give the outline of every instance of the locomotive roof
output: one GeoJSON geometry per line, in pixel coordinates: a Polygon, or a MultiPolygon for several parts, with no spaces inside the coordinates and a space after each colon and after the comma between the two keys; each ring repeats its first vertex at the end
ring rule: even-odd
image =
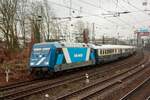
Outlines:
{"type": "Polygon", "coordinates": [[[64,47],[88,47],[88,45],[84,43],[78,43],[64,42],[45,42],[41,43],[37,43],[33,45],[38,47],[39,46],[45,46],[43,45],[47,46],[45,45],[51,45],[52,43],[55,47],[59,48],[64,47]]]}

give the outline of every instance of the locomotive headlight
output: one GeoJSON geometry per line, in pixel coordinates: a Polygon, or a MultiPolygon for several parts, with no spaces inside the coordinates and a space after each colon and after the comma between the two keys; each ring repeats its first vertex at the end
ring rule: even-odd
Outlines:
{"type": "Polygon", "coordinates": [[[48,65],[50,63],[48,62],[44,62],[45,65],[48,65]]]}
{"type": "Polygon", "coordinates": [[[32,62],[29,64],[32,66],[35,64],[32,62]]]}
{"type": "Polygon", "coordinates": [[[39,55],[40,59],[42,56],[43,55],[39,55]]]}

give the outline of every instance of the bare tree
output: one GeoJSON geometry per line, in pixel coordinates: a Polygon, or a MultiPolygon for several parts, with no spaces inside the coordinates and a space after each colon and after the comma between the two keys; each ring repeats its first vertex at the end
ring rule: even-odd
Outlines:
{"type": "Polygon", "coordinates": [[[27,12],[28,8],[29,5],[27,4],[29,3],[28,0],[20,0],[18,4],[18,10],[17,8],[18,11],[17,12],[18,18],[17,18],[19,22],[19,30],[21,33],[22,38],[23,42],[23,45],[26,46],[26,33],[27,35],[26,31],[26,27],[28,19],[27,21],[28,12],[27,14],[28,10],[27,12]]]}
{"type": "Polygon", "coordinates": [[[35,42],[41,42],[42,40],[45,41],[50,41],[50,39],[56,38],[54,39],[58,38],[59,29],[59,25],[58,25],[56,20],[53,19],[54,15],[55,16],[47,0],[44,0],[44,2],[40,1],[32,2],[31,7],[30,17],[29,18],[31,23],[32,37],[33,42],[35,39],[35,42]]]}
{"type": "Polygon", "coordinates": [[[50,39],[59,39],[60,28],[59,30],[60,27],[56,19],[55,20],[55,15],[47,0],[44,0],[43,7],[43,12],[42,10],[43,14],[42,12],[43,18],[44,23],[43,21],[44,26],[43,24],[43,26],[45,27],[41,28],[45,30],[44,35],[44,40],[46,41],[50,41],[50,39]]]}
{"type": "Polygon", "coordinates": [[[45,28],[43,27],[43,29],[45,29],[44,35],[42,36],[44,36],[44,40],[46,41],[50,41],[48,40],[52,37],[50,37],[51,35],[50,24],[51,22],[50,13],[53,13],[49,11],[51,10],[51,9],[49,5],[48,4],[47,0],[44,0],[43,10],[44,12],[43,13],[45,24],[43,26],[47,26],[45,28]]]}
{"type": "Polygon", "coordinates": [[[6,42],[7,48],[11,48],[11,51],[13,48],[13,50],[19,47],[17,32],[16,29],[17,31],[17,25],[16,16],[17,8],[18,0],[0,0],[0,21],[1,21],[0,25],[0,29],[3,34],[4,34],[4,38],[6,42]]]}
{"type": "Polygon", "coordinates": [[[32,41],[37,43],[41,42],[41,25],[43,16],[42,15],[42,7],[43,7],[40,1],[36,2],[32,2],[31,5],[31,9],[30,7],[31,10],[29,18],[31,27],[31,35],[32,41]]]}
{"type": "Polygon", "coordinates": [[[19,48],[19,45],[20,39],[23,40],[23,44],[25,45],[26,43],[26,39],[30,36],[33,43],[36,42],[41,42],[41,40],[48,41],[51,39],[57,39],[59,38],[60,28],[59,23],[58,25],[57,20],[54,20],[55,15],[52,10],[47,0],[41,1],[37,1],[31,2],[28,0],[0,0],[0,31],[4,37],[4,39],[6,42],[8,48],[19,48]],[[27,26],[30,25],[30,31],[32,32],[26,32],[26,26],[27,26]],[[29,24],[26,24],[27,23],[29,24]]]}

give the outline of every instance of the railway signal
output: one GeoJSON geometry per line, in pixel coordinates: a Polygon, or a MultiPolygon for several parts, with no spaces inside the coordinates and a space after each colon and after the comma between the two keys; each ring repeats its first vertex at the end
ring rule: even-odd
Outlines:
{"type": "Polygon", "coordinates": [[[86,78],[86,82],[88,85],[89,81],[89,76],[86,72],[85,76],[86,78]]]}

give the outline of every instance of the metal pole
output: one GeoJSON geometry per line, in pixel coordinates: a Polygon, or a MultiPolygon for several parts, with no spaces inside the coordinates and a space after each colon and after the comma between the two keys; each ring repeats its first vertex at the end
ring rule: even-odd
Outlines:
{"type": "Polygon", "coordinates": [[[105,44],[105,38],[103,34],[103,40],[102,38],[103,44],[105,44]]]}
{"type": "Polygon", "coordinates": [[[70,10],[69,8],[70,12],[69,10],[70,14],[69,12],[70,16],[71,19],[72,15],[72,0],[70,0],[70,10]]]}
{"type": "Polygon", "coordinates": [[[119,45],[119,32],[118,31],[117,36],[118,34],[117,45],[119,45]]]}
{"type": "Polygon", "coordinates": [[[137,33],[137,48],[138,46],[138,31],[137,33]]]}
{"type": "Polygon", "coordinates": [[[95,39],[95,23],[93,23],[93,27],[92,38],[92,43],[94,43],[95,39]]]}

